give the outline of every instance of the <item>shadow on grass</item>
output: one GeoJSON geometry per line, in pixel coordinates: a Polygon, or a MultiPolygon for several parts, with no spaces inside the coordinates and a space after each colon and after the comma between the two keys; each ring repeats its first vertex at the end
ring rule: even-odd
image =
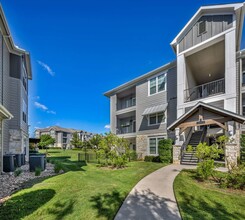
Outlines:
{"type": "Polygon", "coordinates": [[[103,194],[99,193],[98,195],[94,196],[91,197],[90,202],[94,203],[93,204],[92,207],[97,210],[97,216],[98,218],[105,217],[108,219],[113,219],[118,209],[125,198],[126,197],[116,190],[114,190],[110,193],[107,193],[103,194]]]}
{"type": "Polygon", "coordinates": [[[66,172],[71,171],[86,171],[81,167],[87,166],[86,162],[84,161],[71,161],[69,156],[61,156],[57,157],[49,157],[48,160],[49,162],[54,163],[59,163],[64,171],[66,172]]]}
{"type": "Polygon", "coordinates": [[[53,206],[52,208],[48,208],[47,211],[48,213],[53,215],[55,220],[60,220],[64,218],[66,216],[72,213],[73,211],[74,201],[72,200],[68,200],[70,201],[59,201],[55,203],[51,206],[53,206]]]}
{"type": "Polygon", "coordinates": [[[19,220],[31,214],[50,200],[54,197],[55,193],[55,191],[51,189],[41,189],[43,190],[38,190],[29,192],[19,195],[13,197],[7,201],[1,206],[0,207],[0,219],[3,220],[11,220],[9,219],[19,220]]]}
{"type": "Polygon", "coordinates": [[[207,202],[202,198],[193,197],[185,192],[180,192],[180,196],[184,199],[184,202],[179,202],[179,205],[184,212],[185,213],[183,217],[185,217],[182,219],[224,219],[228,220],[239,219],[245,219],[245,214],[243,215],[235,211],[232,213],[228,211],[224,205],[216,201],[214,197],[212,201],[210,200],[207,202]],[[209,214],[206,217],[205,214],[209,214]]]}
{"type": "MultiPolygon", "coordinates": [[[[226,204],[224,200],[228,198],[226,196],[222,202],[222,194],[217,197],[215,190],[214,194],[210,194],[203,189],[199,189],[195,191],[191,184],[197,180],[197,175],[195,170],[183,170],[182,173],[183,176],[180,185],[184,185],[188,184],[190,186],[187,188],[179,188],[178,197],[182,199],[177,203],[182,211],[183,219],[223,219],[227,220],[240,219],[245,219],[245,212],[241,212],[241,209],[244,209],[240,203],[240,206],[235,204],[236,208],[232,208],[226,204]],[[236,211],[239,210],[240,212],[236,211]]],[[[224,175],[221,172],[220,175],[224,175]]]]}
{"type": "Polygon", "coordinates": [[[160,197],[154,193],[149,189],[141,191],[136,191],[128,196],[125,202],[123,203],[125,197],[126,196],[114,189],[111,193],[103,194],[99,194],[96,196],[92,197],[91,202],[95,203],[92,207],[97,209],[97,217],[99,218],[104,217],[109,220],[113,219],[117,220],[134,219],[180,219],[178,209],[172,207],[175,207],[175,201],[174,201],[160,197]]]}

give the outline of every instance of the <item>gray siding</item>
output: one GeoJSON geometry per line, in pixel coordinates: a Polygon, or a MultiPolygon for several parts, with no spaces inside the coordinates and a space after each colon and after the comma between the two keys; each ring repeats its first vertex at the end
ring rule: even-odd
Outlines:
{"type": "MultiPolygon", "coordinates": [[[[146,116],[142,116],[143,113],[145,109],[150,107],[159,105],[164,104],[168,102],[167,91],[161,92],[160,93],[149,96],[148,95],[148,80],[145,80],[136,86],[136,127],[137,135],[146,134],[158,134],[167,133],[167,123],[163,123],[159,125],[152,125],[148,126],[148,120],[146,116]]],[[[172,69],[164,71],[162,73],[166,72],[167,73],[167,90],[170,89],[171,85],[172,82],[169,82],[169,79],[172,79],[172,76],[169,75],[173,73],[172,69]]],[[[172,103],[169,109],[173,108],[172,103]]],[[[160,74],[161,72],[157,73],[160,74]]],[[[168,119],[168,114],[167,117],[168,119]]]]}
{"type": "Polygon", "coordinates": [[[180,40],[179,45],[179,52],[181,52],[204,41],[216,35],[221,33],[226,30],[232,27],[233,16],[231,15],[213,15],[207,16],[209,15],[205,16],[202,16],[192,27],[184,37],[180,40]],[[200,35],[198,35],[198,23],[204,21],[206,21],[206,32],[200,35]]]}
{"type": "MultiPolygon", "coordinates": [[[[224,109],[224,100],[220,100],[218,101],[207,103],[210,105],[220,108],[224,109]]],[[[186,107],[185,109],[185,113],[189,111],[192,107],[193,109],[194,104],[193,106],[186,107]]]]}
{"type": "MultiPolygon", "coordinates": [[[[10,107],[10,95],[9,91],[10,85],[9,71],[10,63],[10,55],[4,40],[3,43],[1,38],[1,46],[2,52],[0,55],[0,59],[1,67],[0,71],[3,71],[3,104],[9,111],[10,107]]],[[[3,151],[4,153],[9,151],[9,122],[8,120],[4,120],[3,125],[3,151]]]]}

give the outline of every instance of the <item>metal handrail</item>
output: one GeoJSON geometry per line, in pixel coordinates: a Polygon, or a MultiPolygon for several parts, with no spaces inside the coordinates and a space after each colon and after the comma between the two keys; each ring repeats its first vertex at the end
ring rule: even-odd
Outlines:
{"type": "Polygon", "coordinates": [[[184,90],[185,98],[185,102],[191,101],[199,99],[208,97],[214,95],[222,93],[226,92],[225,91],[225,79],[223,78],[221,79],[215,80],[211,82],[200,85],[184,90]],[[188,94],[189,93],[191,94],[188,94]]]}

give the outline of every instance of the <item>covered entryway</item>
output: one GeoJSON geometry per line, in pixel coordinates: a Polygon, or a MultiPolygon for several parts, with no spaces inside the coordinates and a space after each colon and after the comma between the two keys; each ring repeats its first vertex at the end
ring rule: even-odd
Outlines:
{"type": "MultiPolygon", "coordinates": [[[[188,145],[191,144],[195,147],[201,142],[206,142],[210,144],[211,140],[210,137],[217,135],[226,135],[230,137],[231,143],[227,144],[225,151],[225,160],[236,160],[240,153],[240,124],[244,124],[245,120],[245,117],[242,116],[224,109],[219,108],[202,102],[199,102],[192,108],[175,121],[173,124],[168,127],[168,130],[175,131],[176,139],[174,148],[173,159],[173,163],[179,163],[184,159],[184,153],[188,145]]],[[[192,162],[190,157],[194,155],[189,155],[190,162],[197,163],[196,158],[195,157],[192,162]]]]}

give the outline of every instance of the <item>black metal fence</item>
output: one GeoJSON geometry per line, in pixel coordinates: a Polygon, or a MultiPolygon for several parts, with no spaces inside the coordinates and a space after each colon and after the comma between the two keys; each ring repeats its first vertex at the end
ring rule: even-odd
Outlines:
{"type": "MultiPolygon", "coordinates": [[[[96,153],[90,152],[84,152],[82,153],[78,153],[78,161],[85,161],[89,163],[101,163],[105,162],[106,159],[105,154],[100,154],[99,158],[96,153]]],[[[130,161],[143,160],[142,153],[137,153],[135,152],[131,154],[130,155],[128,159],[130,161]]]]}

